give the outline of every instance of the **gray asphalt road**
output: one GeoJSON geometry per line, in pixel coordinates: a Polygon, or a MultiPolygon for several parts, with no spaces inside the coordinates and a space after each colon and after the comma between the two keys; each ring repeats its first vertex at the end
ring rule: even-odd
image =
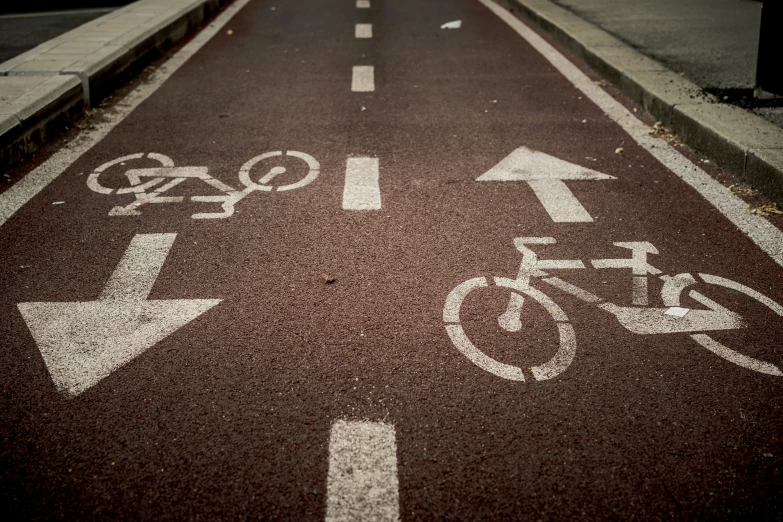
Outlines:
{"type": "Polygon", "coordinates": [[[149,77],[126,99],[98,114],[100,123],[19,183],[37,183],[50,168],[59,175],[29,200],[13,187],[0,193],[0,317],[0,500],[11,519],[412,520],[778,519],[782,516],[783,310],[783,236],[777,226],[753,214],[714,178],[723,174],[688,151],[651,137],[636,108],[502,10],[471,0],[372,0],[367,9],[347,0],[288,2],[251,1],[170,76],[149,77]],[[99,134],[103,139],[80,155],[80,144],[99,134]],[[458,30],[440,27],[459,20],[458,30]]]}
{"type": "Polygon", "coordinates": [[[0,14],[0,62],[8,60],[22,53],[94,19],[111,12],[112,8],[93,8],[91,9],[82,9],[25,13],[10,13],[0,14]]]}

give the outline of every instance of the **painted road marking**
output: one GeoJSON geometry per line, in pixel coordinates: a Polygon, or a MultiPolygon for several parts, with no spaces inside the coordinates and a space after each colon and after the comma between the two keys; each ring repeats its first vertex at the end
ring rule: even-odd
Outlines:
{"type": "Polygon", "coordinates": [[[491,169],[479,177],[476,181],[526,181],[554,222],[593,222],[592,218],[567,186],[563,180],[609,180],[617,178],[592,170],[525,147],[519,147],[491,169]]]}
{"type": "Polygon", "coordinates": [[[631,258],[617,259],[603,259],[591,260],[593,267],[597,269],[615,269],[630,268],[633,274],[632,301],[634,305],[639,305],[644,306],[648,305],[648,283],[647,274],[657,275],[662,274],[660,270],[654,267],[647,262],[647,258],[648,254],[658,254],[658,250],[649,242],[615,242],[614,245],[623,248],[631,249],[632,253],[631,258]]]}
{"type": "Polygon", "coordinates": [[[783,267],[783,232],[759,215],[749,213],[745,202],[727,190],[721,183],[714,179],[663,140],[649,135],[646,125],[621,104],[598,86],[572,63],[525,24],[491,0],[479,0],[506,23],[549,61],[553,66],[579,89],[614,121],[620,125],[637,143],[695,190],[744,233],[777,263],[783,267]]]}
{"type": "Polygon", "coordinates": [[[146,300],[177,234],[139,234],[134,237],[97,301],[81,302],[42,302],[20,303],[18,307],[38,347],[57,390],[67,397],[73,397],[85,391],[172,333],[219,303],[221,299],[146,300]]]}
{"type": "MultiPolygon", "coordinates": [[[[156,203],[179,203],[185,200],[184,196],[163,197],[162,194],[189,179],[200,180],[211,187],[225,193],[221,195],[195,195],[190,197],[191,201],[221,203],[222,212],[205,212],[193,214],[192,219],[210,219],[225,218],[234,214],[236,204],[254,191],[281,192],[297,189],[312,183],[320,174],[320,163],[310,155],[302,152],[288,150],[267,152],[250,159],[240,169],[239,178],[245,189],[237,190],[208,174],[208,168],[199,166],[175,167],[172,159],[162,154],[148,153],[146,157],[156,160],[164,166],[141,169],[126,169],[125,173],[129,186],[116,189],[102,186],[99,179],[107,169],[118,164],[125,166],[125,162],[144,157],[143,153],[128,155],[107,162],[98,167],[87,179],[87,184],[90,189],[101,194],[133,194],[136,200],[125,206],[116,206],[109,212],[109,216],[131,216],[140,215],[140,205],[156,203]],[[306,175],[298,181],[278,186],[269,184],[278,176],[286,172],[286,168],[278,165],[270,168],[268,164],[263,163],[265,175],[258,178],[258,183],[251,178],[251,171],[260,163],[278,158],[284,155],[297,158],[309,166],[306,175]]],[[[252,176],[258,176],[260,172],[255,172],[252,176]]]]}
{"type": "Polygon", "coordinates": [[[377,210],[382,208],[379,184],[379,158],[363,158],[351,158],[347,159],[343,200],[343,209],[350,210],[377,210]]]}
{"type": "Polygon", "coordinates": [[[380,521],[399,521],[399,487],[398,483],[395,427],[387,423],[379,422],[338,420],[332,426],[329,445],[329,466],[327,484],[327,512],[325,520],[329,522],[380,521]]]}
{"type": "Polygon", "coordinates": [[[356,24],[355,29],[355,38],[372,38],[372,24],[365,23],[363,24],[356,24]]]}
{"type": "Polygon", "coordinates": [[[356,7],[362,9],[370,8],[371,5],[370,0],[357,0],[356,3],[356,7]]]}
{"type": "Polygon", "coordinates": [[[374,66],[353,66],[352,89],[353,92],[372,92],[375,90],[374,77],[374,66]]]}
{"type": "Polygon", "coordinates": [[[104,121],[96,123],[91,129],[82,131],[69,143],[62,147],[47,160],[29,173],[0,195],[0,227],[4,224],[10,217],[48,185],[85,153],[97,144],[115,127],[121,122],[139,105],[150,96],[175,72],[198,51],[234,17],[250,0],[237,0],[225,8],[223,12],[188,43],[152,73],[147,81],[135,89],[113,106],[112,110],[103,114],[104,121]]]}

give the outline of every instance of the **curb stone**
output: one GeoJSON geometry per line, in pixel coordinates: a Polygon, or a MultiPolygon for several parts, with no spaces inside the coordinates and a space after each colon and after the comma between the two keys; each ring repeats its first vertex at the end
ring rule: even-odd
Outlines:
{"type": "Polygon", "coordinates": [[[0,64],[0,168],[6,168],[53,139],[70,123],[136,74],[145,66],[194,30],[230,0],[138,0],[59,36],[0,64]]]}
{"type": "Polygon", "coordinates": [[[654,60],[644,55],[602,29],[584,20],[572,12],[547,0],[506,0],[506,4],[517,8],[525,16],[551,35],[568,50],[586,62],[590,67],[613,83],[624,94],[668,127],[672,128],[685,143],[706,155],[741,180],[750,183],[771,200],[783,204],[783,130],[761,117],[737,107],[721,103],[717,98],[705,92],[698,86],[654,60]]]}

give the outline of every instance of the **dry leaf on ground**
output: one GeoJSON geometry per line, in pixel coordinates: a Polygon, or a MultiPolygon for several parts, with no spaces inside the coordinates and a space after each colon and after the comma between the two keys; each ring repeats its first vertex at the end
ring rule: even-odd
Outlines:
{"type": "Polygon", "coordinates": [[[766,203],[756,206],[749,206],[751,214],[768,215],[776,215],[783,214],[783,210],[779,209],[776,203],[766,203]]]}

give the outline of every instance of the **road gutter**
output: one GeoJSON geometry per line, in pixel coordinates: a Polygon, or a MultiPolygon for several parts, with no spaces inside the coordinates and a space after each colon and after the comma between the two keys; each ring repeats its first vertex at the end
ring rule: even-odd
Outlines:
{"type": "Polygon", "coordinates": [[[752,185],[773,201],[783,204],[783,130],[763,118],[738,107],[722,103],[715,97],[663,65],[635,50],[625,43],[570,11],[547,0],[506,0],[527,18],[552,36],[567,49],[612,83],[623,93],[666,126],[672,128],[685,143],[704,154],[738,178],[752,185]]]}
{"type": "Polygon", "coordinates": [[[65,127],[167,50],[195,30],[230,0],[140,0],[111,12],[0,64],[0,168],[6,168],[57,137],[65,127]]]}

